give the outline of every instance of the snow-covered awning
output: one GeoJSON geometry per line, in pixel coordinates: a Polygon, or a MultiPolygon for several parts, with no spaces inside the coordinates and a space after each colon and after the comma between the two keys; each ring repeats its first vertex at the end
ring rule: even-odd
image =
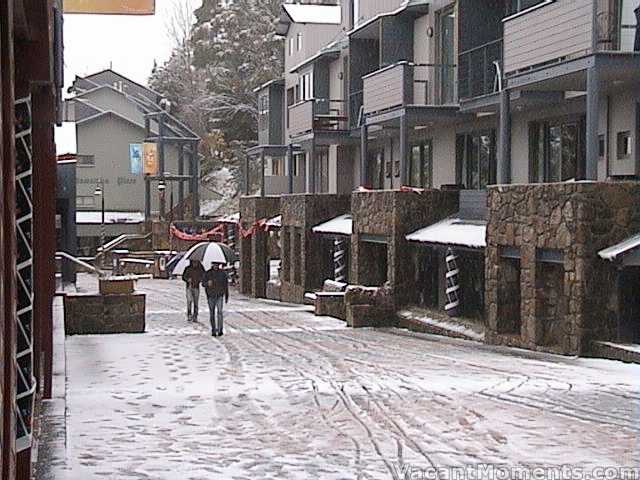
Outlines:
{"type": "Polygon", "coordinates": [[[230,223],[237,224],[240,220],[240,213],[238,212],[233,214],[224,216],[218,219],[217,222],[220,223],[230,223]]]}
{"type": "Polygon", "coordinates": [[[285,36],[287,35],[290,24],[294,23],[309,24],[327,24],[340,25],[342,17],[341,6],[337,5],[303,4],[283,4],[279,21],[275,31],[277,35],[285,36]]]}
{"type": "Polygon", "coordinates": [[[450,218],[419,230],[406,236],[408,241],[441,245],[447,245],[471,248],[486,248],[486,222],[480,221],[465,220],[457,218],[450,218]]]}
{"type": "MultiPolygon", "coordinates": [[[[144,222],[144,215],[140,212],[129,212],[109,211],[105,211],[105,223],[110,224],[138,224],[144,222]]],[[[102,224],[102,215],[101,211],[76,211],[76,224],[102,224]]]]}
{"type": "Polygon", "coordinates": [[[413,13],[417,15],[426,15],[429,11],[429,0],[407,0],[395,10],[381,13],[370,18],[363,22],[358,21],[355,27],[351,30],[347,32],[347,35],[351,36],[366,29],[368,27],[385,17],[391,17],[407,13],[413,13]]]}
{"type": "Polygon", "coordinates": [[[324,223],[318,225],[311,230],[315,233],[351,236],[353,229],[353,222],[351,214],[346,214],[337,217],[324,223]]]}
{"type": "Polygon", "coordinates": [[[640,247],[640,234],[637,234],[617,244],[602,250],[598,254],[602,259],[610,261],[615,261],[624,256],[630,253],[640,247]]]}
{"type": "Polygon", "coordinates": [[[293,23],[324,24],[341,24],[341,5],[300,4],[283,4],[282,7],[293,23]]]}
{"type": "Polygon", "coordinates": [[[280,228],[282,225],[282,215],[279,215],[274,217],[267,220],[265,224],[267,227],[274,228],[280,228]]]}

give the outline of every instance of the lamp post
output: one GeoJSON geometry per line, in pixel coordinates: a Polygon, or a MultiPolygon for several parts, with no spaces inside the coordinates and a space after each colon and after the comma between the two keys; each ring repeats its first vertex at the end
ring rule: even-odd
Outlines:
{"type": "Polygon", "coordinates": [[[105,229],[105,204],[104,183],[104,179],[100,179],[100,183],[97,184],[94,192],[94,196],[100,197],[101,201],[101,217],[100,240],[100,244],[102,255],[100,263],[102,267],[104,267],[105,255],[105,238],[106,234],[105,229]]]}
{"type": "Polygon", "coordinates": [[[164,221],[165,211],[165,197],[166,185],[164,180],[161,180],[158,185],[159,199],[159,217],[160,221],[164,221]]]}

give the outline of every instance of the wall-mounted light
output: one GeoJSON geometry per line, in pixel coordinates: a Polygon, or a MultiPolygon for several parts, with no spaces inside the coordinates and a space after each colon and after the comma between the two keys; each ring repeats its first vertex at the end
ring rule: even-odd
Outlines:
{"type": "Polygon", "coordinates": [[[426,31],[428,38],[432,38],[434,35],[434,30],[432,26],[429,26],[426,31]]]}
{"type": "Polygon", "coordinates": [[[339,80],[343,80],[344,76],[343,72],[339,72],[338,75],[339,80]]]}

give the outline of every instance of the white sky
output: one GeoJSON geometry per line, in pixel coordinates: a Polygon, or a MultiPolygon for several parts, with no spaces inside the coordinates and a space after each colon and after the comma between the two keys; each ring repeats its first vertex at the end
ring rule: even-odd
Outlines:
{"type": "Polygon", "coordinates": [[[156,14],[152,16],[92,15],[64,14],[64,30],[65,82],[68,87],[77,75],[87,75],[110,67],[137,82],[145,84],[152,70],[154,59],[161,65],[169,56],[173,45],[167,34],[167,24],[176,8],[187,3],[193,6],[201,4],[201,0],[156,0],[156,14]]]}
{"type": "MultiPolygon", "coordinates": [[[[167,25],[176,9],[187,4],[193,9],[201,4],[203,0],[156,0],[156,14],[152,16],[92,15],[64,14],[64,23],[65,97],[67,89],[72,83],[76,75],[83,76],[110,68],[139,83],[146,85],[155,60],[160,65],[169,58],[173,44],[167,32],[167,25]]],[[[57,153],[76,153],[75,124],[66,124],[62,127],[56,128],[57,153]]]]}

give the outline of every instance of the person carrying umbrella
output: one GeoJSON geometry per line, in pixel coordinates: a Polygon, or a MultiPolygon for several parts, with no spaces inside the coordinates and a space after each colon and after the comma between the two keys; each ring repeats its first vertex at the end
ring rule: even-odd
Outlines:
{"type": "Polygon", "coordinates": [[[217,263],[212,263],[211,269],[206,272],[204,276],[203,282],[207,296],[210,313],[210,320],[212,331],[212,336],[223,336],[223,306],[225,302],[228,303],[229,298],[228,277],[227,273],[221,268],[223,264],[217,263]]]}
{"type": "Polygon", "coordinates": [[[183,280],[186,284],[187,312],[187,321],[192,322],[197,322],[198,316],[198,308],[200,288],[205,272],[203,265],[199,260],[189,260],[189,265],[184,271],[182,275],[183,280]]]}

